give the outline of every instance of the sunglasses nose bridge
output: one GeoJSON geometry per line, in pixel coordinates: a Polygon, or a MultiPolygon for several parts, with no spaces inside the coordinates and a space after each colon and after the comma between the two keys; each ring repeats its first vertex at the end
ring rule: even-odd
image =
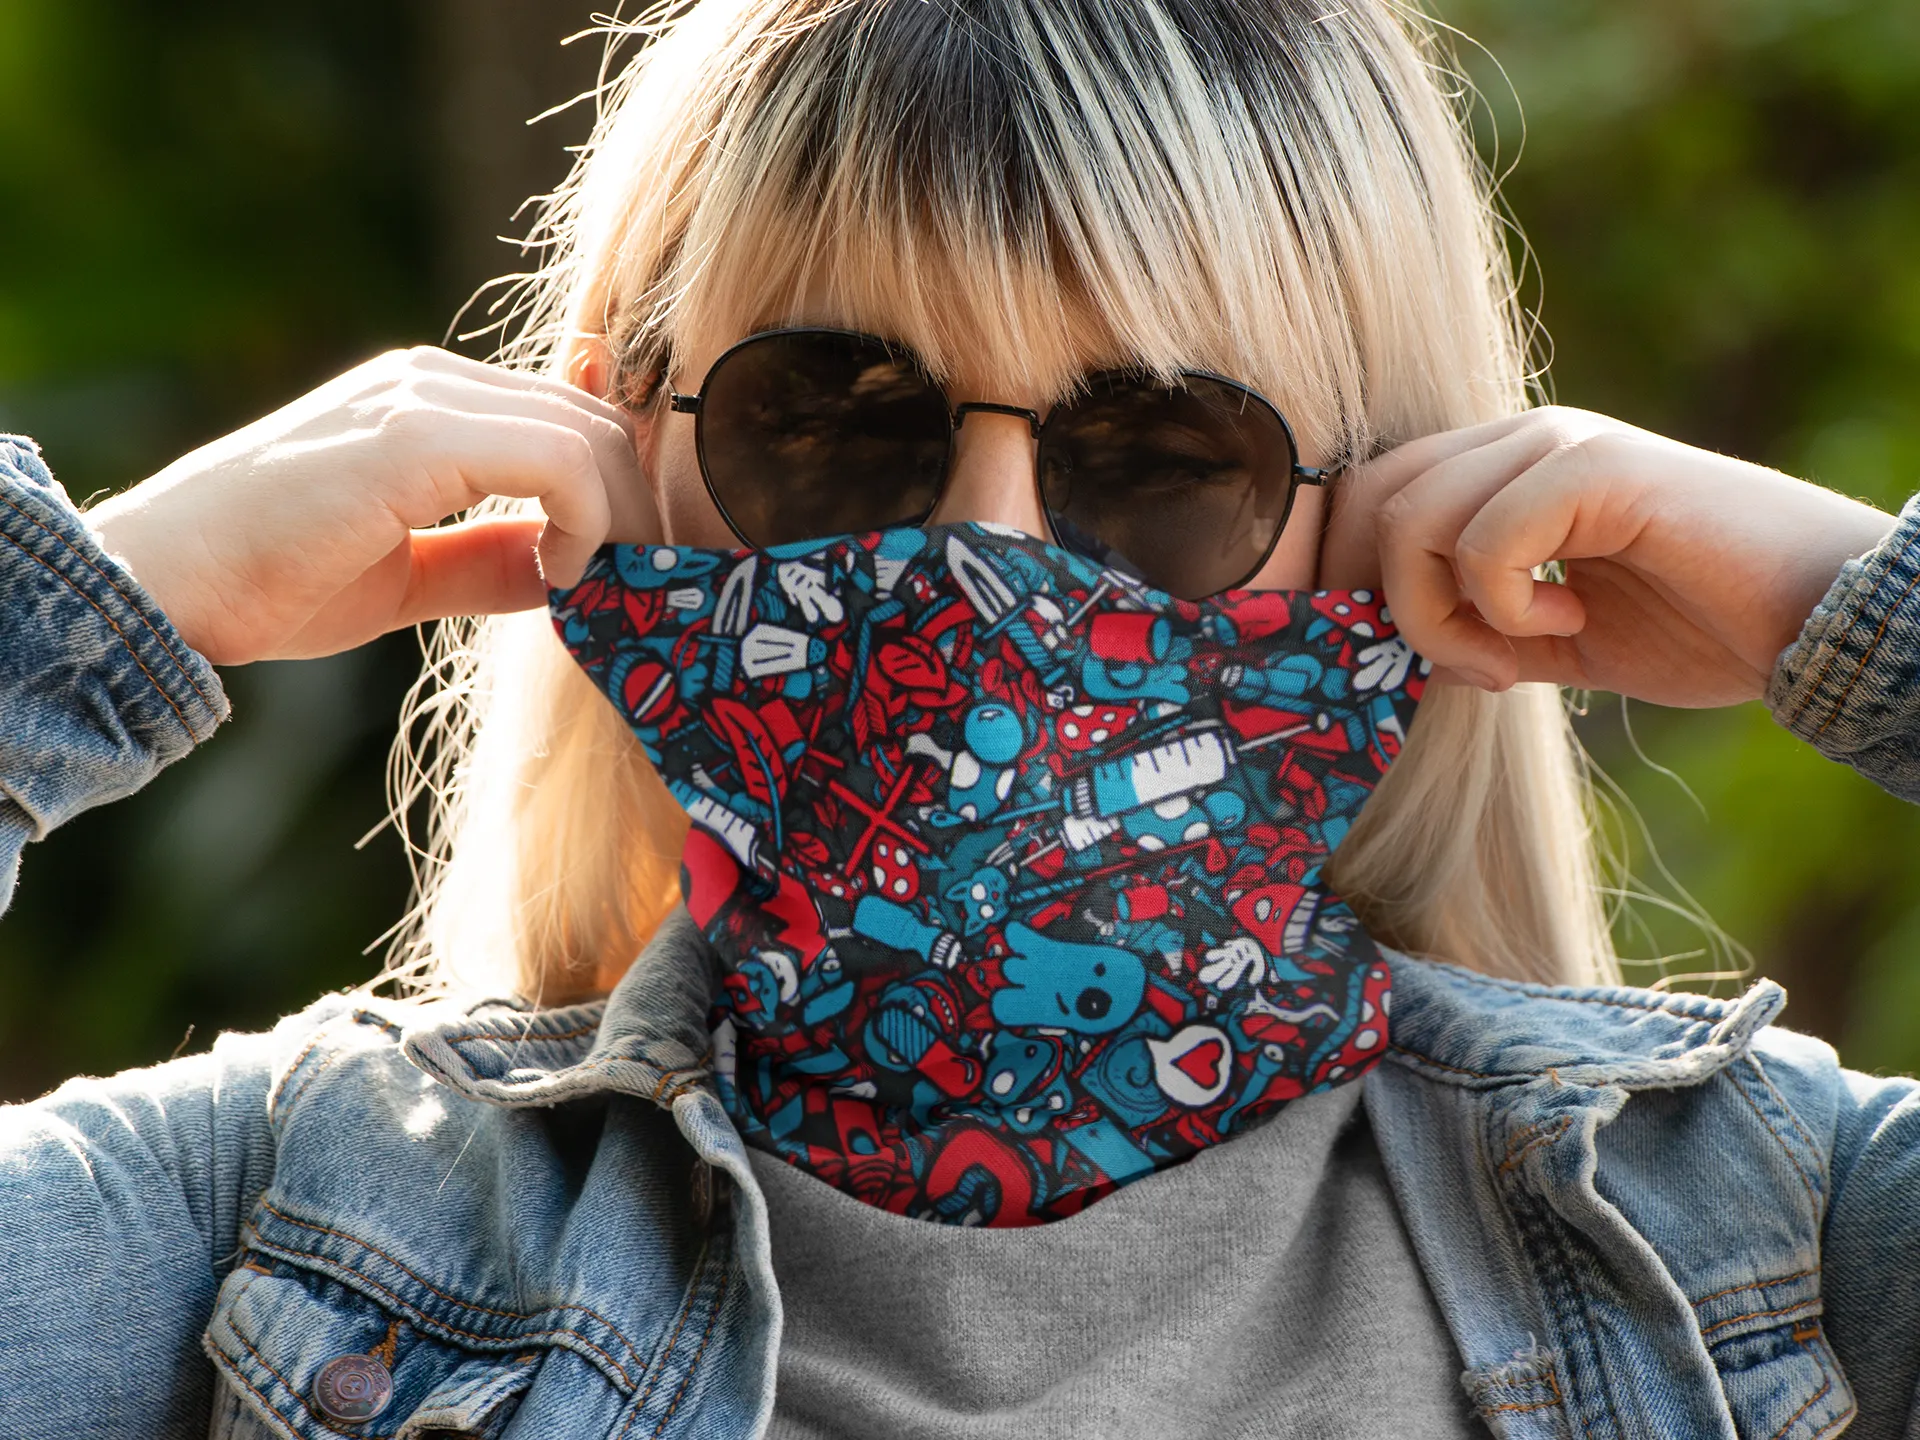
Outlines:
{"type": "Polygon", "coordinates": [[[969,401],[952,407],[951,441],[941,492],[929,518],[930,523],[985,522],[1011,527],[1044,540],[1051,537],[1038,487],[1035,450],[1041,423],[1033,410],[998,403],[969,401]],[[1022,421],[1025,434],[1011,425],[963,426],[966,417],[976,412],[1022,421]]]}
{"type": "Polygon", "coordinates": [[[1038,439],[1041,433],[1042,423],[1039,414],[1031,409],[994,402],[984,402],[968,401],[952,407],[952,422],[956,431],[971,413],[987,413],[1003,415],[1025,420],[1034,439],[1038,439]]]}

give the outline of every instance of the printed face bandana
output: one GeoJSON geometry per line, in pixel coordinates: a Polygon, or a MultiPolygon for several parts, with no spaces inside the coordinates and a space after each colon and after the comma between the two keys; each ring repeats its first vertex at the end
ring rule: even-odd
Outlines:
{"type": "Polygon", "coordinates": [[[1010,530],[964,523],[838,538],[763,553],[610,545],[550,608],[565,645],[622,714],[692,821],[681,872],[687,905],[719,953],[725,977],[713,1020],[721,1095],[744,1137],[872,1205],[948,1223],[1022,1225],[1067,1216],[1123,1184],[1258,1123],[1292,1098],[1359,1077],[1385,1052],[1389,972],[1350,910],[1323,886],[1322,865],[1401,746],[1425,674],[1372,592],[1234,592],[1193,604],[1010,530]]]}

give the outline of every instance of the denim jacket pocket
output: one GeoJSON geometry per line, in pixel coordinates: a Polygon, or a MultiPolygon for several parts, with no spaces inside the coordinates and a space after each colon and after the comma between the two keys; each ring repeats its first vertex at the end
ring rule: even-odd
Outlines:
{"type": "Polygon", "coordinates": [[[1811,1440],[1841,1431],[1857,1411],[1852,1391],[1821,1329],[1820,1273],[1811,1271],[1787,1275],[1772,1281],[1706,1296],[1694,1302],[1695,1312],[1741,1436],[1780,1440],[1811,1440]]]}
{"type": "Polygon", "coordinates": [[[203,1344],[229,1389],[215,1407],[210,1440],[333,1440],[342,1435],[384,1440],[497,1440],[539,1370],[543,1351],[495,1353],[464,1348],[422,1333],[375,1302],[319,1274],[254,1257],[233,1272],[222,1286],[203,1344]],[[371,1375],[373,1396],[388,1395],[363,1419],[341,1404],[343,1386],[322,1382],[322,1371],[343,1358],[360,1377],[371,1375]]]}

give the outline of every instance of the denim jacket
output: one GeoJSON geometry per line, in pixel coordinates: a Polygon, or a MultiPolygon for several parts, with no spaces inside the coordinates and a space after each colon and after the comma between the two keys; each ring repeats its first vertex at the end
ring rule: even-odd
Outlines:
{"type": "MultiPolygon", "coordinates": [[[[764,1202],[707,1069],[711,958],[684,914],[669,921],[607,1000],[544,1011],[510,998],[459,1006],[330,994],[266,1034],[222,1036],[209,1053],[106,1079],[79,1079],[0,1116],[0,1440],[143,1437],[752,1437],[768,1422],[782,1321],[764,1202]],[[391,1384],[391,1400],[370,1420],[345,1419],[321,1372],[343,1356],[391,1384]]],[[[1493,1434],[1506,1437],[1811,1437],[1920,1435],[1920,1085],[1844,1071],[1826,1045],[1772,1025],[1784,994],[1763,980],[1736,1002],[1626,988],[1541,987],[1394,956],[1394,1049],[1366,1083],[1365,1103],[1399,1208],[1466,1367],[1461,1381],[1493,1434]]],[[[218,680],[131,579],[101,552],[26,441],[0,442],[0,872],[9,886],[21,846],[77,810],[129,791],[212,732],[225,710],[218,680]]],[[[1768,698],[1781,723],[1897,792],[1919,796],[1920,504],[1884,546],[1846,568],[1779,666],[1768,698]]]]}

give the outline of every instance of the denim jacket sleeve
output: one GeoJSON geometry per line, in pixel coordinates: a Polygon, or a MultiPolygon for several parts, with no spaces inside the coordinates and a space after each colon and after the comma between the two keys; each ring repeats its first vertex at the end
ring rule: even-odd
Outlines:
{"type": "Polygon", "coordinates": [[[1860,1407],[1858,1422],[1848,1433],[1869,1440],[1920,1435],[1920,1237],[1920,1082],[1908,1077],[1879,1078],[1836,1067],[1830,1083],[1833,1095],[1830,1166],[1825,1176],[1826,1208],[1821,1258],[1824,1326],[1860,1407]]]}
{"type": "Polygon", "coordinates": [[[102,551],[29,440],[0,435],[0,911],[11,897],[22,847],[85,808],[129,794],[212,732],[229,711],[224,692],[210,664],[186,645],[143,589],[102,551]]]}
{"type": "Polygon", "coordinates": [[[1920,801],[1920,495],[1909,501],[1887,539],[1868,555],[1847,562],[1793,644],[1779,658],[1765,698],[1777,722],[1833,759],[1848,765],[1901,799],[1920,801]]]}
{"type": "MultiPolygon", "coordinates": [[[[1892,1437],[1915,1434],[1920,1422],[1920,1257],[1920,1082],[1905,1077],[1877,1078],[1837,1068],[1830,1081],[1834,1102],[1822,1260],[1825,1326],[1861,1408],[1851,1434],[1892,1437]]],[[[1788,730],[1903,799],[1920,800],[1920,496],[1915,496],[1879,548],[1846,564],[1775,669],[1766,699],[1774,717],[1788,730]]]]}
{"type": "Polygon", "coordinates": [[[273,1078],[340,1002],[331,996],[265,1034],[221,1036],[210,1052],[104,1079],[76,1078],[34,1103],[0,1107],[0,1402],[0,1435],[10,1440],[182,1440],[208,1434],[215,1380],[200,1347],[221,1283],[239,1259],[242,1222],[272,1179],[278,1154],[270,1121],[273,1078]]]}
{"type": "MultiPolygon", "coordinates": [[[[168,1436],[206,1432],[210,1378],[197,1350],[227,1253],[235,1249],[242,1198],[259,1192],[271,1163],[265,1107],[269,1037],[224,1037],[209,1054],[107,1080],[77,1080],[33,1104],[0,1110],[0,1434],[30,1440],[58,1436],[168,1436]]],[[[219,681],[131,577],[103,553],[29,440],[0,436],[0,910],[10,898],[23,846],[85,808],[125,795],[212,733],[229,709],[219,681]]]]}

